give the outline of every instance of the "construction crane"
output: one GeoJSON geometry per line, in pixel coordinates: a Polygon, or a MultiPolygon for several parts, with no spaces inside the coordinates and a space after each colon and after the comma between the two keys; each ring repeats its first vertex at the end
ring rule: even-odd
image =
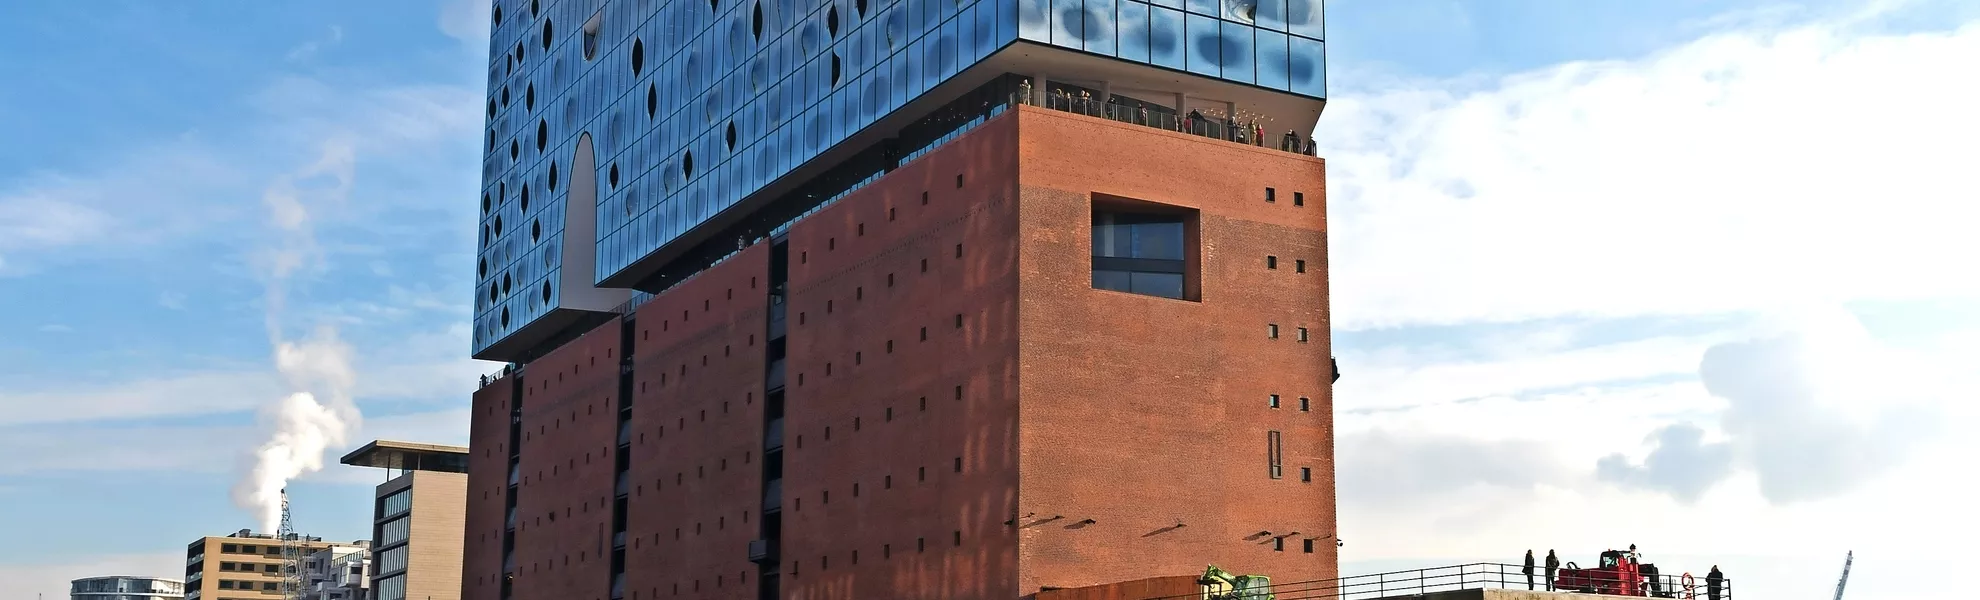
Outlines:
{"type": "Polygon", "coordinates": [[[281,544],[281,552],[282,556],[280,592],[282,600],[301,600],[303,595],[302,572],[302,557],[303,547],[292,523],[289,503],[285,487],[281,492],[281,512],[277,536],[281,544]]]}
{"type": "Polygon", "coordinates": [[[1837,585],[1834,598],[1836,600],[1842,600],[1844,591],[1853,561],[1853,551],[1849,551],[1846,556],[1845,565],[1837,585]]]}

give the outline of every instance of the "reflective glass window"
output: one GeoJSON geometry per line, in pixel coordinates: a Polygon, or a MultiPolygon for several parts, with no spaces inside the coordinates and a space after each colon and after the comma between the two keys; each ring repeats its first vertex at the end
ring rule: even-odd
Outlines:
{"type": "Polygon", "coordinates": [[[1222,76],[1230,80],[1245,83],[1256,83],[1256,73],[1253,61],[1253,28],[1247,25],[1226,21],[1221,24],[1222,30],[1220,54],[1222,61],[1222,76]]]}
{"type": "Polygon", "coordinates": [[[1083,8],[1081,0],[1052,0],[1050,17],[1051,21],[1051,44],[1076,49],[1083,49],[1084,27],[1083,8]]]}
{"type": "Polygon", "coordinates": [[[376,542],[378,546],[386,546],[405,540],[409,534],[409,517],[402,517],[386,522],[380,526],[379,538],[376,542]]]}
{"type": "Polygon", "coordinates": [[[1116,56],[1117,25],[1114,20],[1116,16],[1115,0],[1085,0],[1085,9],[1083,13],[1086,27],[1085,46],[1087,51],[1107,56],[1116,56]]]}
{"type": "Polygon", "coordinates": [[[1324,39],[1323,0],[1287,0],[1286,16],[1287,30],[1294,34],[1315,39],[1324,39]]]}
{"type": "Polygon", "coordinates": [[[1151,7],[1150,16],[1150,50],[1153,64],[1176,69],[1184,69],[1183,20],[1182,13],[1172,9],[1160,7],[1151,7]]]}
{"type": "Polygon", "coordinates": [[[1014,0],[1019,7],[1018,28],[1020,37],[1034,41],[1049,42],[1053,39],[1051,22],[1052,0],[1014,0]]]}
{"type": "Polygon", "coordinates": [[[1128,0],[1120,0],[1117,11],[1118,49],[1118,56],[1123,59],[1141,62],[1149,62],[1148,5],[1128,0]]]}
{"type": "Polygon", "coordinates": [[[1187,26],[1184,37],[1187,59],[1186,67],[1189,71],[1213,77],[1220,76],[1221,49],[1222,45],[1219,21],[1212,17],[1198,14],[1188,14],[1187,19],[1187,26]]]}
{"type": "Polygon", "coordinates": [[[411,503],[411,489],[406,489],[387,496],[381,502],[380,517],[388,517],[397,515],[409,511],[411,503]]]}
{"type": "Polygon", "coordinates": [[[1289,35],[1290,45],[1290,54],[1289,67],[1292,92],[1315,97],[1325,97],[1325,81],[1324,64],[1325,50],[1323,42],[1289,35]]]}

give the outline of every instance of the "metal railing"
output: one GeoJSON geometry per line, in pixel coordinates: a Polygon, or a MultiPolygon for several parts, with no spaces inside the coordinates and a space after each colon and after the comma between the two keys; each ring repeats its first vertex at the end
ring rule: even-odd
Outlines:
{"type": "MultiPolygon", "coordinates": [[[[1264,589],[1275,600],[1366,600],[1423,595],[1429,593],[1476,589],[1501,589],[1591,593],[1690,600],[1732,600],[1732,583],[1730,579],[1720,579],[1715,586],[1703,575],[1659,573],[1653,576],[1646,575],[1633,582],[1620,580],[1596,571],[1562,569],[1551,576],[1544,567],[1535,566],[1529,576],[1522,565],[1494,563],[1467,564],[1396,571],[1321,580],[1274,583],[1264,589]]],[[[1205,600],[1202,594],[1140,599],[1145,600],[1205,600]]]]}
{"type": "Polygon", "coordinates": [[[1123,103],[1105,101],[1090,97],[1079,97],[1048,93],[1042,94],[1035,90],[1028,102],[1023,91],[1010,96],[1010,102],[1106,119],[1249,145],[1274,148],[1283,151],[1311,156],[1316,154],[1315,142],[1310,138],[1303,138],[1296,132],[1275,133],[1259,129],[1251,123],[1223,120],[1195,111],[1184,113],[1171,112],[1165,107],[1151,110],[1143,102],[1133,106],[1123,103]]]}

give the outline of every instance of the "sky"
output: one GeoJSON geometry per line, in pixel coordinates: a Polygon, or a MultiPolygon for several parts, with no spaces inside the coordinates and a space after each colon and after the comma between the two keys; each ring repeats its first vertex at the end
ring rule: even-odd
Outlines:
{"type": "MultiPolygon", "coordinates": [[[[1980,522],[1961,500],[1973,491],[1980,407],[1980,238],[1965,231],[1980,215],[1966,168],[1980,162],[1980,5],[1956,0],[1770,2],[1723,0],[1334,0],[1328,3],[1330,103],[1315,133],[1328,163],[1335,349],[1344,375],[1335,390],[1343,574],[1482,561],[1515,562],[1529,547],[1586,563],[1604,548],[1637,544],[1668,573],[1722,567],[1747,597],[1827,597],[1847,551],[1857,552],[1850,599],[1933,597],[1941,584],[1916,573],[1964,569],[1955,542],[1980,537],[1980,522]]],[[[297,528],[330,539],[363,538],[371,489],[385,474],[333,464],[348,446],[379,437],[463,444],[475,375],[499,367],[466,358],[488,7],[458,0],[300,3],[100,1],[20,3],[1,25],[0,161],[0,457],[0,540],[36,540],[0,545],[0,600],[63,596],[68,579],[114,573],[178,575],[188,540],[259,525],[233,494],[294,375],[276,367],[276,345],[335,330],[363,424],[325,458],[331,465],[290,485],[297,528]]]]}

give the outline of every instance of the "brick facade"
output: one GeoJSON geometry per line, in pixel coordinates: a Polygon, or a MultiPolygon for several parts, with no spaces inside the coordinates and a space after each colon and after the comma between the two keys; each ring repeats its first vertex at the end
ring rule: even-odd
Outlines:
{"type": "MultiPolygon", "coordinates": [[[[1314,158],[1025,107],[1005,114],[797,223],[782,246],[759,243],[650,301],[627,322],[610,322],[529,365],[525,372],[515,600],[607,599],[617,368],[626,326],[633,345],[625,598],[756,598],[759,570],[746,556],[763,520],[764,397],[772,254],[788,257],[779,564],[781,598],[812,600],[888,598],[1020,598],[1051,588],[1200,573],[1206,563],[1292,582],[1336,575],[1323,164],[1314,158]],[[1200,301],[1167,299],[1092,289],[1089,214],[1095,195],[1195,209],[1200,301]],[[1281,478],[1267,473],[1266,432],[1279,431],[1284,447],[1281,478]]],[[[498,600],[507,434],[505,381],[476,394],[464,598],[498,600]]]]}

